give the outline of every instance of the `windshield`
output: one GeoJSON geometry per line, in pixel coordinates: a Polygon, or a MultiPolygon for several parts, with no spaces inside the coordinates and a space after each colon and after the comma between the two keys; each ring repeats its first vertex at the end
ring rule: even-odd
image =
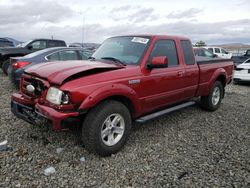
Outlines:
{"type": "Polygon", "coordinates": [[[103,59],[118,60],[123,63],[126,64],[138,64],[144,52],[145,51],[150,39],[149,37],[143,37],[125,36],[123,37],[118,37],[110,38],[104,41],[103,43],[96,51],[92,56],[92,58],[97,59],[103,59]]]}
{"type": "Polygon", "coordinates": [[[25,47],[33,40],[29,40],[29,41],[19,44],[17,47],[25,47]]]}

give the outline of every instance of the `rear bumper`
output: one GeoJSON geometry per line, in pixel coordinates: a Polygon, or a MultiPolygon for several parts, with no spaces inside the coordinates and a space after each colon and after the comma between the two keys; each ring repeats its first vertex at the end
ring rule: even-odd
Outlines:
{"type": "Polygon", "coordinates": [[[79,112],[61,112],[55,110],[55,109],[36,103],[37,104],[32,104],[32,102],[25,101],[22,96],[22,95],[18,94],[14,94],[12,95],[11,106],[11,110],[15,116],[16,115],[18,118],[22,119],[31,124],[36,124],[43,123],[48,121],[52,121],[52,126],[54,130],[62,130],[66,128],[63,126],[63,122],[64,122],[73,117],[77,117],[79,116],[79,112]]]}
{"type": "Polygon", "coordinates": [[[18,88],[20,84],[20,79],[21,75],[23,72],[23,70],[18,72],[15,72],[12,68],[10,69],[9,67],[8,72],[8,76],[11,82],[17,86],[18,88]]]}

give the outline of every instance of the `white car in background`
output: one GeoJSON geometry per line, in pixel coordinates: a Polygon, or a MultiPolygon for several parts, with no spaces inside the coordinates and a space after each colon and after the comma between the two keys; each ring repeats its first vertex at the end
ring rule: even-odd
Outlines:
{"type": "Polygon", "coordinates": [[[234,75],[233,79],[234,83],[239,83],[243,82],[247,83],[246,82],[250,83],[250,58],[248,59],[241,64],[236,67],[234,71],[234,75]]]}
{"type": "Polygon", "coordinates": [[[205,46],[207,47],[203,47],[207,49],[218,56],[220,58],[227,59],[231,59],[232,57],[232,53],[227,52],[226,50],[220,47],[215,47],[205,46]]]}

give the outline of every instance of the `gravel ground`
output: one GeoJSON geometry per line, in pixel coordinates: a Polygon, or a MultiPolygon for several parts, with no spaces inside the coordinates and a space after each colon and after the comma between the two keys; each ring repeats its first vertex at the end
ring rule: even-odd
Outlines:
{"type": "Polygon", "coordinates": [[[88,153],[81,144],[77,135],[71,132],[55,132],[42,127],[35,127],[15,117],[10,110],[10,94],[16,91],[7,78],[0,71],[0,142],[6,139],[13,150],[0,152],[0,187],[250,187],[250,85],[229,85],[226,89],[226,95],[219,110],[213,113],[204,111],[196,106],[185,109],[143,124],[135,124],[128,142],[123,150],[117,154],[110,157],[102,158],[88,153]],[[49,176],[44,176],[44,170],[51,166],[56,169],[56,173],[49,176]],[[59,147],[64,149],[60,154],[56,152],[59,147]],[[85,157],[85,161],[80,161],[80,157],[85,157]]]}

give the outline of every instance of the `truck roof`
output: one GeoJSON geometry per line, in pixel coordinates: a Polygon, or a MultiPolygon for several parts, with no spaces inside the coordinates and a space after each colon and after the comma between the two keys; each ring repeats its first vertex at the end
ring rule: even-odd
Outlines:
{"type": "Polygon", "coordinates": [[[36,39],[32,39],[32,41],[35,40],[42,40],[55,41],[63,41],[64,43],[64,40],[55,39],[51,39],[41,38],[34,38],[36,39]]]}
{"type": "MultiPolygon", "coordinates": [[[[123,37],[130,36],[134,37],[132,36],[137,37],[143,37],[158,38],[169,38],[173,39],[186,40],[191,40],[187,37],[178,36],[172,35],[161,35],[145,34],[137,34],[139,35],[135,34],[131,34],[133,35],[123,35],[113,36],[116,37],[123,37]]],[[[109,37],[112,38],[114,37],[109,37]]]]}

